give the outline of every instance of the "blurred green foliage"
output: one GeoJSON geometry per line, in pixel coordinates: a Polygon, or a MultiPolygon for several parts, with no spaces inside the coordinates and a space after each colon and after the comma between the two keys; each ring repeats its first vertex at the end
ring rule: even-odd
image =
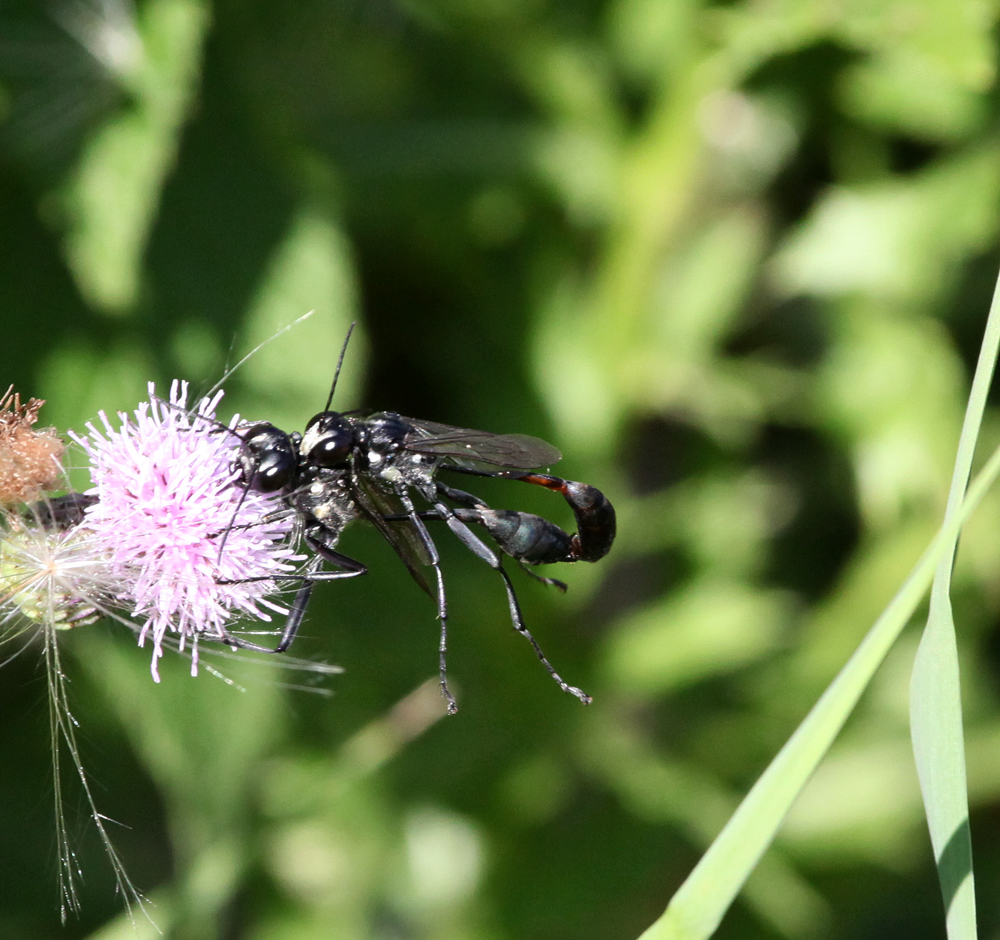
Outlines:
{"type": "MultiPolygon", "coordinates": [[[[542,435],[564,450],[560,473],[601,486],[619,508],[620,539],[606,562],[566,572],[567,597],[518,579],[528,622],[563,675],[596,697],[589,710],[560,694],[509,625],[499,579],[441,535],[453,613],[451,675],[462,701],[458,717],[438,722],[434,610],[373,532],[349,531],[343,549],[372,566],[369,577],[321,588],[295,653],[344,665],[317,696],[299,688],[303,674],[219,660],[232,685],[176,663],[157,687],[129,634],[110,625],[79,630],[65,642],[83,755],[128,867],[168,938],[626,939],[648,925],[898,586],[940,522],[969,376],[1000,256],[1000,155],[993,3],[986,0],[773,0],[766,2],[503,0],[144,0],[133,9],[125,0],[7,0],[0,13],[0,383],[48,400],[42,419],[63,429],[141,401],[148,381],[184,377],[206,390],[244,353],[311,308],[318,313],[253,356],[227,383],[226,407],[294,430],[322,406],[347,323],[361,321],[338,394],[339,406],[382,408],[460,425],[542,435]]],[[[719,932],[723,938],[942,937],[944,923],[907,735],[907,687],[917,634],[906,633],[719,932]]],[[[68,806],[84,876],[82,916],[59,927],[45,712],[39,662],[30,648],[0,674],[0,938],[153,936],[147,925],[129,926],[81,804],[68,806]]],[[[963,664],[974,848],[981,886],[1000,875],[1000,497],[989,499],[964,534],[956,573],[956,616],[963,664]]],[[[487,501],[569,522],[561,500],[512,483],[482,484],[487,501]]],[[[979,903],[983,937],[1000,933],[1000,912],[988,886],[979,903]]],[[[1000,440],[1000,414],[988,412],[984,443],[1000,440]]]]}

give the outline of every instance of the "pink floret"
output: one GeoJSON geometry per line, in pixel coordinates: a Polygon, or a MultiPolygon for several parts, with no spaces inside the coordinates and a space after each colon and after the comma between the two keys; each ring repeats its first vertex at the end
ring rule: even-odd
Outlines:
{"type": "Polygon", "coordinates": [[[193,673],[197,671],[197,641],[201,635],[218,639],[228,635],[228,625],[245,616],[271,621],[270,611],[285,614],[286,609],[268,599],[282,583],[264,579],[292,571],[298,558],[289,542],[291,519],[270,517],[284,509],[280,496],[245,490],[233,465],[240,443],[238,435],[221,427],[213,418],[222,393],[201,401],[194,414],[186,412],[187,385],[173,382],[169,405],[156,398],[154,385],[149,386],[151,400],[140,405],[133,415],[119,414],[120,426],[116,430],[103,412],[99,413],[102,430],[88,423],[86,435],[70,435],[88,454],[93,487],[86,491],[100,500],[88,510],[84,525],[92,534],[96,550],[104,554],[118,588],[116,600],[143,622],[138,638],[141,646],[149,635],[153,643],[152,675],[159,682],[157,665],[167,631],[179,634],[181,649],[190,637],[193,673]]]}

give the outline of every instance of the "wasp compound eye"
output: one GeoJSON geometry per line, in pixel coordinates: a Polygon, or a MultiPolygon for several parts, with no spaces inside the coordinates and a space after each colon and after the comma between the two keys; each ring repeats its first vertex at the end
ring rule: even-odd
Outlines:
{"type": "Polygon", "coordinates": [[[245,434],[238,459],[244,482],[254,491],[265,493],[277,492],[290,484],[295,477],[298,461],[296,451],[288,434],[271,424],[260,424],[249,429],[245,434]]]}
{"type": "Polygon", "coordinates": [[[325,469],[333,469],[345,465],[353,449],[355,441],[352,428],[343,416],[335,412],[322,412],[314,417],[308,424],[300,446],[300,450],[308,464],[325,469]]]}
{"type": "Polygon", "coordinates": [[[263,454],[253,476],[253,489],[263,493],[275,492],[285,487],[291,480],[296,468],[295,459],[290,459],[284,453],[271,451],[263,454]]]}

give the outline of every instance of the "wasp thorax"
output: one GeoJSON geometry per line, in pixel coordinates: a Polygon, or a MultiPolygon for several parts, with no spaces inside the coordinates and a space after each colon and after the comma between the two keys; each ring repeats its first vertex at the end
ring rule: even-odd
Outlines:
{"type": "Polygon", "coordinates": [[[318,414],[310,420],[303,435],[300,450],[307,464],[326,469],[333,469],[346,464],[354,446],[354,433],[351,425],[340,413],[327,411],[318,414]]]}

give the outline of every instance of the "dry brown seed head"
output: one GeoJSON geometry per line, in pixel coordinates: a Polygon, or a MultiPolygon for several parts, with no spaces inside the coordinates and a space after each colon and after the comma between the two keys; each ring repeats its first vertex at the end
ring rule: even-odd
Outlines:
{"type": "Polygon", "coordinates": [[[24,405],[11,386],[0,398],[0,506],[9,506],[37,499],[43,491],[58,487],[62,479],[61,461],[65,448],[53,427],[36,430],[32,426],[38,421],[38,411],[45,401],[32,398],[24,405]]]}

